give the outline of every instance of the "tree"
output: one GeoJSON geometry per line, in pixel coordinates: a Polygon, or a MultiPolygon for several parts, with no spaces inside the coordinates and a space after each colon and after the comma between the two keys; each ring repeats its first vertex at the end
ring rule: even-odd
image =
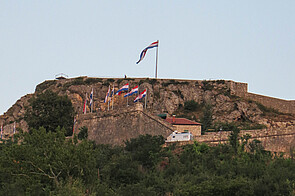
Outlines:
{"type": "Polygon", "coordinates": [[[144,135],[141,135],[137,138],[133,138],[125,142],[126,147],[124,148],[128,151],[131,152],[133,159],[140,162],[143,166],[150,168],[156,164],[159,161],[160,153],[162,146],[165,142],[163,136],[160,135],[156,136],[152,136],[148,134],[144,135]]]}
{"type": "Polygon", "coordinates": [[[81,140],[89,138],[88,137],[88,128],[85,126],[82,127],[78,129],[81,131],[78,133],[78,139],[81,140]]]}
{"type": "Polygon", "coordinates": [[[203,110],[203,116],[201,120],[202,126],[202,134],[204,134],[212,125],[212,105],[208,104],[205,104],[205,106],[203,110]]]}
{"type": "Polygon", "coordinates": [[[54,131],[58,126],[66,128],[66,135],[72,135],[72,130],[74,113],[74,109],[72,105],[71,100],[66,96],[59,96],[55,93],[49,90],[44,93],[38,94],[36,98],[32,98],[30,101],[30,106],[26,110],[25,119],[31,129],[39,129],[39,127],[44,127],[48,131],[54,131]]]}
{"type": "Polygon", "coordinates": [[[90,141],[84,140],[78,144],[71,143],[71,140],[67,140],[64,133],[66,130],[58,128],[55,132],[50,131],[48,132],[43,128],[39,128],[39,130],[32,129],[31,133],[23,133],[20,138],[20,142],[5,146],[0,157],[0,195],[49,195],[49,192],[56,190],[60,190],[67,187],[78,190],[83,190],[92,186],[97,179],[97,169],[94,155],[94,146],[90,141]],[[76,185],[74,182],[80,182],[76,185]]]}

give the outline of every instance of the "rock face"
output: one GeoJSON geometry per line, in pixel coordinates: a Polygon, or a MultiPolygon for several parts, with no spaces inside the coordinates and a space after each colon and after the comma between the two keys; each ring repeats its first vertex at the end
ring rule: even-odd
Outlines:
{"type": "MultiPolygon", "coordinates": [[[[183,107],[187,101],[193,100],[199,104],[203,104],[207,103],[212,105],[213,120],[216,122],[220,121],[225,122],[239,121],[266,125],[266,127],[286,127],[295,125],[294,116],[280,113],[286,111],[290,113],[295,113],[295,102],[276,99],[252,94],[247,92],[247,84],[230,81],[219,80],[211,81],[187,80],[150,79],[146,78],[127,78],[123,79],[97,78],[81,77],[77,78],[45,81],[37,86],[34,94],[24,96],[13,105],[4,115],[0,116],[0,124],[4,124],[5,130],[11,130],[11,124],[16,122],[16,126],[21,128],[26,131],[28,127],[23,119],[25,111],[25,107],[29,106],[29,99],[38,94],[50,89],[60,95],[67,95],[71,100],[77,114],[81,117],[84,99],[88,98],[92,88],[94,92],[94,113],[98,116],[101,114],[109,114],[108,105],[104,103],[106,92],[113,87],[117,90],[125,84],[129,83],[131,89],[138,84],[140,92],[147,88],[147,112],[151,114],[167,113],[171,115],[181,107],[183,107]],[[262,103],[273,106],[277,109],[282,109],[282,111],[273,110],[272,115],[268,115],[270,109],[262,105],[262,103]],[[253,100],[249,99],[251,96],[253,100]]],[[[127,104],[133,106],[133,101],[136,95],[132,95],[127,99],[122,96],[115,96],[110,103],[109,108],[113,108],[117,111],[124,110],[127,104]]],[[[85,122],[81,122],[81,125],[86,122],[90,125],[92,121],[85,119],[85,122]]],[[[201,116],[196,115],[196,120],[199,121],[201,116]]],[[[95,137],[95,133],[91,133],[89,137],[95,137]]],[[[107,120],[114,123],[111,117],[107,120]]],[[[99,121],[98,118],[93,118],[93,121],[99,121]]],[[[87,105],[87,110],[89,113],[89,105],[87,105]]],[[[103,130],[104,126],[99,128],[103,130]]]]}

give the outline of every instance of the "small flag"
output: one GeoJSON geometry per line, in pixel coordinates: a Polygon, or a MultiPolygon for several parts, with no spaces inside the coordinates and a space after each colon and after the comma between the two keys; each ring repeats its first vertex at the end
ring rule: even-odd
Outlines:
{"type": "Polygon", "coordinates": [[[74,118],[73,129],[73,134],[74,136],[75,125],[77,120],[75,116],[74,118]]]}
{"type": "Polygon", "coordinates": [[[146,89],[138,95],[134,100],[134,102],[136,102],[145,97],[146,95],[146,89]]]}
{"type": "Polygon", "coordinates": [[[92,112],[93,98],[93,87],[90,95],[90,104],[91,112],[92,112]]]}
{"type": "Polygon", "coordinates": [[[110,85],[106,94],[106,96],[104,102],[105,104],[108,100],[109,95],[110,93],[110,85]]]}
{"type": "Polygon", "coordinates": [[[110,98],[111,97],[113,96],[115,92],[114,91],[114,83],[113,86],[112,90],[110,94],[110,98]]]}
{"type": "Polygon", "coordinates": [[[17,133],[16,132],[16,122],[14,122],[13,130],[13,134],[17,133]]]}
{"type": "Polygon", "coordinates": [[[154,42],[147,47],[141,52],[139,61],[135,63],[137,64],[144,58],[147,51],[149,49],[156,47],[158,47],[158,41],[154,42]]]}
{"type": "Polygon", "coordinates": [[[116,94],[117,95],[122,91],[128,91],[129,89],[129,83],[126,84],[117,91],[116,94]]]}
{"type": "Polygon", "coordinates": [[[138,85],[132,89],[131,90],[130,92],[123,96],[125,97],[130,96],[136,93],[138,93],[138,85]]]}
{"type": "Polygon", "coordinates": [[[3,136],[3,125],[2,123],[1,130],[1,140],[3,136]]]}
{"type": "Polygon", "coordinates": [[[84,103],[83,110],[83,114],[86,114],[86,110],[87,100],[87,94],[86,92],[86,97],[84,103]]]}

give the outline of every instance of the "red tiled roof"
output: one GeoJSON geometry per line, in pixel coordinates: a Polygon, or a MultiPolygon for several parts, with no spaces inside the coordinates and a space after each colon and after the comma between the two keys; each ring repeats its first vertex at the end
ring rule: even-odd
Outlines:
{"type": "Polygon", "coordinates": [[[174,120],[173,122],[173,118],[166,118],[165,120],[170,123],[174,125],[201,125],[201,124],[184,118],[174,118],[174,120]]]}

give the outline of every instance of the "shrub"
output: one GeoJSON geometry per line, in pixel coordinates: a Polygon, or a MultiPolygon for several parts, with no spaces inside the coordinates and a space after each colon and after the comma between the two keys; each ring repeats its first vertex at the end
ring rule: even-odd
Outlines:
{"type": "Polygon", "coordinates": [[[88,137],[88,128],[85,126],[79,128],[80,131],[78,135],[78,139],[81,140],[89,138],[88,137]]]}
{"type": "Polygon", "coordinates": [[[200,108],[200,104],[199,103],[194,101],[195,100],[191,100],[189,101],[185,101],[184,105],[184,109],[188,111],[195,111],[199,109],[200,108]]]}

